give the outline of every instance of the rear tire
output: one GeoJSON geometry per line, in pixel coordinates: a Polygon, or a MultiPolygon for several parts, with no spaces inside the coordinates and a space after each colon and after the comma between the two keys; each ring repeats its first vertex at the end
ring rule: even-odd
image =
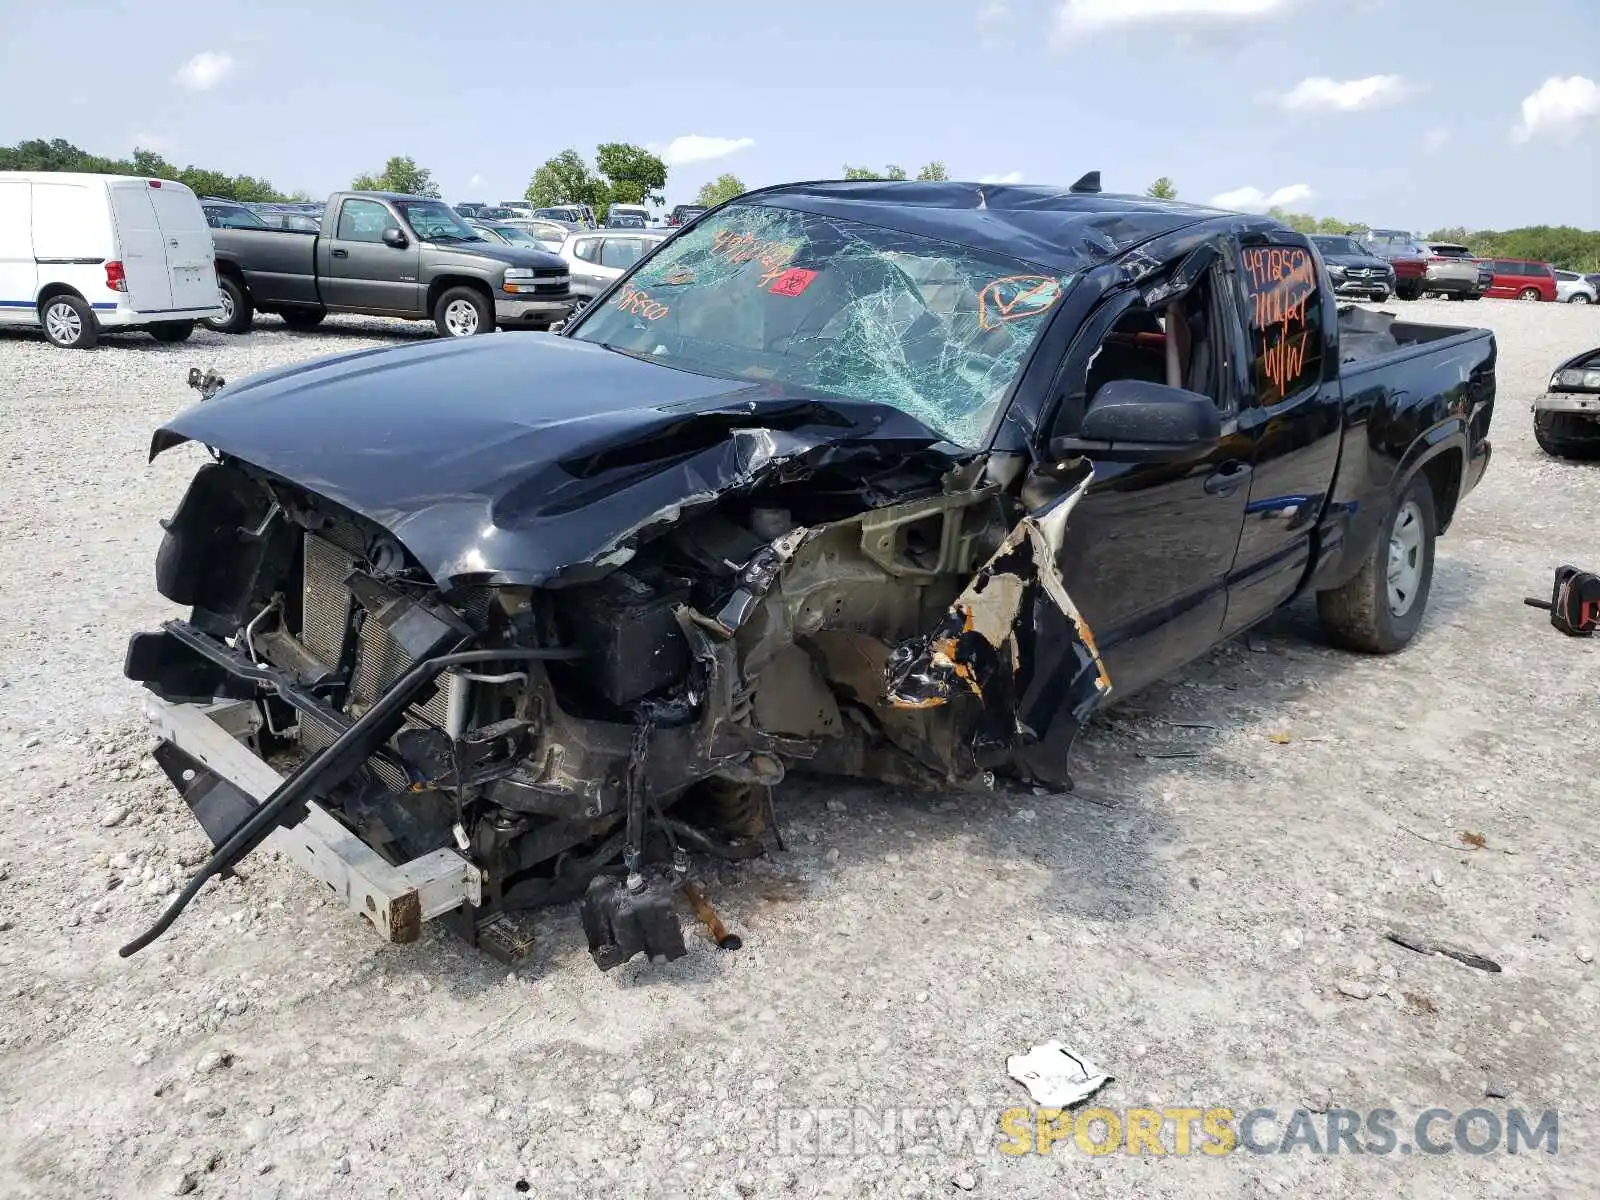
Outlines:
{"type": "Polygon", "coordinates": [[[1359,572],[1341,587],[1316,593],[1319,617],[1334,642],[1346,648],[1369,653],[1387,654],[1399,651],[1409,643],[1421,625],[1431,589],[1437,521],[1433,495],[1427,476],[1417,473],[1392,503],[1371,553],[1359,572]]]}
{"type": "Polygon", "coordinates": [[[149,332],[153,338],[159,342],[171,344],[185,342],[194,331],[195,321],[186,321],[164,322],[153,325],[149,328],[149,332]]]}
{"type": "Polygon", "coordinates": [[[204,319],[202,324],[214,331],[229,334],[241,334],[248,331],[253,323],[254,307],[248,295],[241,284],[230,276],[224,275],[218,277],[221,311],[217,317],[204,319]]]}
{"type": "Polygon", "coordinates": [[[76,295],[62,294],[43,301],[39,307],[39,318],[47,340],[57,347],[67,349],[91,349],[97,344],[99,333],[98,321],[88,303],[76,295]]]}
{"type": "Polygon", "coordinates": [[[1537,444],[1550,456],[1576,460],[1589,460],[1600,459],[1600,424],[1567,414],[1535,411],[1534,416],[1534,431],[1537,444]],[[1584,425],[1593,432],[1588,437],[1582,436],[1584,425]]]}
{"type": "Polygon", "coordinates": [[[1410,302],[1419,299],[1421,295],[1421,289],[1417,287],[1409,285],[1397,286],[1395,293],[1396,298],[1402,301],[1410,302]]]}
{"type": "Polygon", "coordinates": [[[1541,296],[1538,290],[1534,288],[1525,288],[1519,295],[1519,299],[1523,301],[1539,301],[1541,296]]]}
{"type": "Polygon", "coordinates": [[[312,309],[283,309],[280,314],[283,321],[290,329],[298,331],[311,331],[321,324],[327,315],[324,310],[312,309]]]}
{"type": "Polygon", "coordinates": [[[495,328],[494,314],[489,300],[474,288],[463,286],[449,289],[440,295],[434,306],[434,318],[439,335],[449,337],[466,337],[493,332],[495,328]]]}
{"type": "Polygon", "coordinates": [[[1581,293],[1577,293],[1569,297],[1568,304],[1589,305],[1591,301],[1587,294],[1581,293]]]}

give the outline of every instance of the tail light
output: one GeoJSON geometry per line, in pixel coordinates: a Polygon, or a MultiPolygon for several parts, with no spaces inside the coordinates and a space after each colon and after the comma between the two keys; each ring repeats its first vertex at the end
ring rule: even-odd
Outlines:
{"type": "Polygon", "coordinates": [[[127,285],[123,263],[119,261],[109,261],[104,264],[107,289],[116,292],[127,292],[127,285]]]}

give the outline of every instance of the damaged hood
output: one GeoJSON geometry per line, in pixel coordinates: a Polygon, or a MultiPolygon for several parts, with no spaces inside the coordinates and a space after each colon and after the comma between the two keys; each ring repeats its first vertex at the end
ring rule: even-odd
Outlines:
{"type": "Polygon", "coordinates": [[[570,339],[524,332],[358,352],[252,376],[183,413],[156,431],[151,455],[191,439],[337,503],[392,532],[442,587],[469,582],[541,585],[559,579],[574,582],[627,560],[638,536],[788,463],[799,474],[819,467],[884,462],[898,455],[925,453],[948,464],[961,453],[922,423],[890,406],[809,396],[767,385],[694,374],[570,339]]]}

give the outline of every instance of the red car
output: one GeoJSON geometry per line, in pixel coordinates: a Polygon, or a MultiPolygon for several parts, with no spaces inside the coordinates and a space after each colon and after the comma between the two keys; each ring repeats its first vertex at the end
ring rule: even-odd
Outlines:
{"type": "Polygon", "coordinates": [[[1496,259],[1491,262],[1494,274],[1487,295],[1500,298],[1512,298],[1534,301],[1554,302],[1557,297],[1556,281],[1552,267],[1546,263],[1527,260],[1496,259]]]}

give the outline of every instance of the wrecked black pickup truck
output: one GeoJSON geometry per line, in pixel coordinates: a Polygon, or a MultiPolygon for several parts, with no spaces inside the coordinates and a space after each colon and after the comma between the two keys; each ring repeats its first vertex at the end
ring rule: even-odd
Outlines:
{"type": "Polygon", "coordinates": [[[432,917],[494,953],[512,958],[529,944],[517,912],[576,899],[598,964],[683,954],[675,891],[710,911],[690,880],[697,861],[754,856],[778,841],[772,787],[795,769],[932,789],[994,789],[1010,779],[1066,788],[1073,736],[1098,706],[1143,687],[1307,592],[1338,642],[1369,652],[1396,652],[1416,633],[1429,595],[1434,543],[1488,463],[1496,346],[1488,331],[1422,326],[1338,305],[1313,245],[1269,219],[1101,192],[1092,175],[1069,190],[948,183],[829,183],[772,187],[721,206],[641,261],[559,336],[513,335],[370,350],[282,369],[226,386],[155,433],[152,455],[191,440],[212,451],[170,520],[155,568],[159,592],[193,612],[130,641],[125,672],[149,688],[159,762],[216,845],[214,856],[130,954],[160,934],[204,883],[265,841],[304,865],[391,941],[413,941],[432,917]]]}

